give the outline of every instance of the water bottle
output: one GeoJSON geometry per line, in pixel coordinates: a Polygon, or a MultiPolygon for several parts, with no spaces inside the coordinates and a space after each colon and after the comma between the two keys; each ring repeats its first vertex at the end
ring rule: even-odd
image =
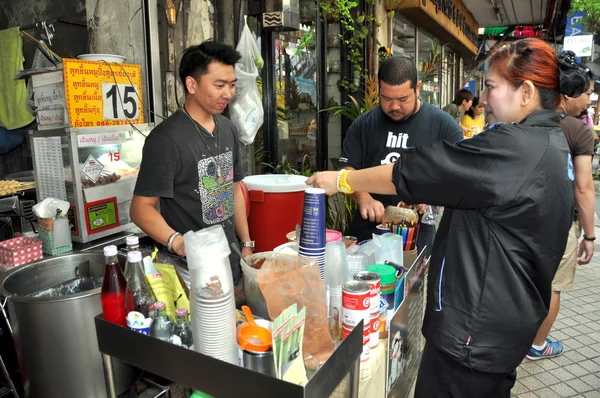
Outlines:
{"type": "Polygon", "coordinates": [[[111,245],[103,248],[105,259],[105,270],[101,292],[101,300],[103,316],[105,320],[122,326],[126,326],[125,293],[126,287],[126,283],[118,261],[117,254],[117,246],[111,245]]]}
{"type": "Polygon", "coordinates": [[[125,306],[127,313],[134,311],[142,313],[145,317],[149,317],[149,305],[155,301],[151,289],[146,281],[143,270],[142,261],[142,254],[138,251],[130,251],[127,256],[127,262],[128,266],[126,278],[127,284],[125,295],[125,306]]]}
{"type": "Polygon", "coordinates": [[[152,323],[150,332],[152,337],[158,338],[158,339],[169,342],[173,329],[173,324],[170,318],[166,313],[166,304],[163,302],[156,302],[154,305],[155,310],[155,314],[154,319],[152,323]]]}
{"type": "Polygon", "coordinates": [[[193,345],[193,340],[192,331],[189,323],[188,322],[188,310],[184,308],[180,308],[176,310],[176,316],[177,320],[174,329],[173,334],[171,337],[171,343],[181,346],[185,348],[191,348],[193,345]]]}

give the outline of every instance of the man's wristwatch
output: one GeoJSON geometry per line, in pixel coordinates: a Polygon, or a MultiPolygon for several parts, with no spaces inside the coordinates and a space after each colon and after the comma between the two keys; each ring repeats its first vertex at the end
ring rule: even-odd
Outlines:
{"type": "Polygon", "coordinates": [[[589,241],[595,241],[596,239],[596,237],[588,237],[585,235],[583,235],[583,239],[589,241]]]}
{"type": "Polygon", "coordinates": [[[254,250],[255,246],[255,241],[243,241],[241,242],[240,243],[240,247],[243,248],[249,248],[253,250],[254,250]]]}

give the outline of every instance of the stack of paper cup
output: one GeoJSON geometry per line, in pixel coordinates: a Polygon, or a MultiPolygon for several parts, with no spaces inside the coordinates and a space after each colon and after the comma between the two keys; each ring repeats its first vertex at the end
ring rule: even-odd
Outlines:
{"type": "Polygon", "coordinates": [[[325,190],[320,188],[306,188],[305,193],[301,232],[300,237],[298,250],[301,257],[316,259],[318,263],[322,280],[324,279],[326,241],[325,214],[326,210],[325,203],[325,190]]]}

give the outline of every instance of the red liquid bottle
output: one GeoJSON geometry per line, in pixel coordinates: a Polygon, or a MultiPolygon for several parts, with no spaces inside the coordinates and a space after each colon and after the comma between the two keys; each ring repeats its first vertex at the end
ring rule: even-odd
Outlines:
{"type": "Polygon", "coordinates": [[[126,284],[125,279],[117,258],[117,247],[113,245],[104,247],[105,263],[105,271],[101,293],[101,297],[103,316],[105,320],[122,326],[126,326],[126,319],[125,298],[126,284]]]}

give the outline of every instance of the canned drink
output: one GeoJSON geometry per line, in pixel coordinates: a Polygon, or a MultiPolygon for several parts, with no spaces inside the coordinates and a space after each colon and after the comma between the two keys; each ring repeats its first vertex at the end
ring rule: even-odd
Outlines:
{"type": "Polygon", "coordinates": [[[370,311],[371,319],[373,314],[379,314],[379,299],[381,287],[379,274],[374,272],[364,271],[360,271],[354,274],[354,280],[368,283],[370,287],[370,311]]]}
{"type": "Polygon", "coordinates": [[[370,287],[368,283],[359,281],[352,281],[345,283],[342,287],[342,326],[351,330],[363,320],[366,328],[370,321],[370,287]]]}
{"type": "MultiPolygon", "coordinates": [[[[361,361],[365,361],[369,359],[370,355],[370,340],[371,336],[369,323],[363,330],[363,347],[360,358],[361,361]]],[[[342,329],[342,335],[344,339],[351,333],[352,329],[346,328],[345,325],[342,329]]]]}
{"type": "Polygon", "coordinates": [[[358,241],[356,237],[352,236],[344,236],[343,235],[342,240],[345,245],[346,249],[354,245],[358,245],[358,241]]]}
{"type": "Polygon", "coordinates": [[[371,314],[370,325],[370,332],[369,330],[370,336],[369,347],[374,348],[378,346],[379,342],[380,315],[379,313],[375,314],[371,314]]]}

